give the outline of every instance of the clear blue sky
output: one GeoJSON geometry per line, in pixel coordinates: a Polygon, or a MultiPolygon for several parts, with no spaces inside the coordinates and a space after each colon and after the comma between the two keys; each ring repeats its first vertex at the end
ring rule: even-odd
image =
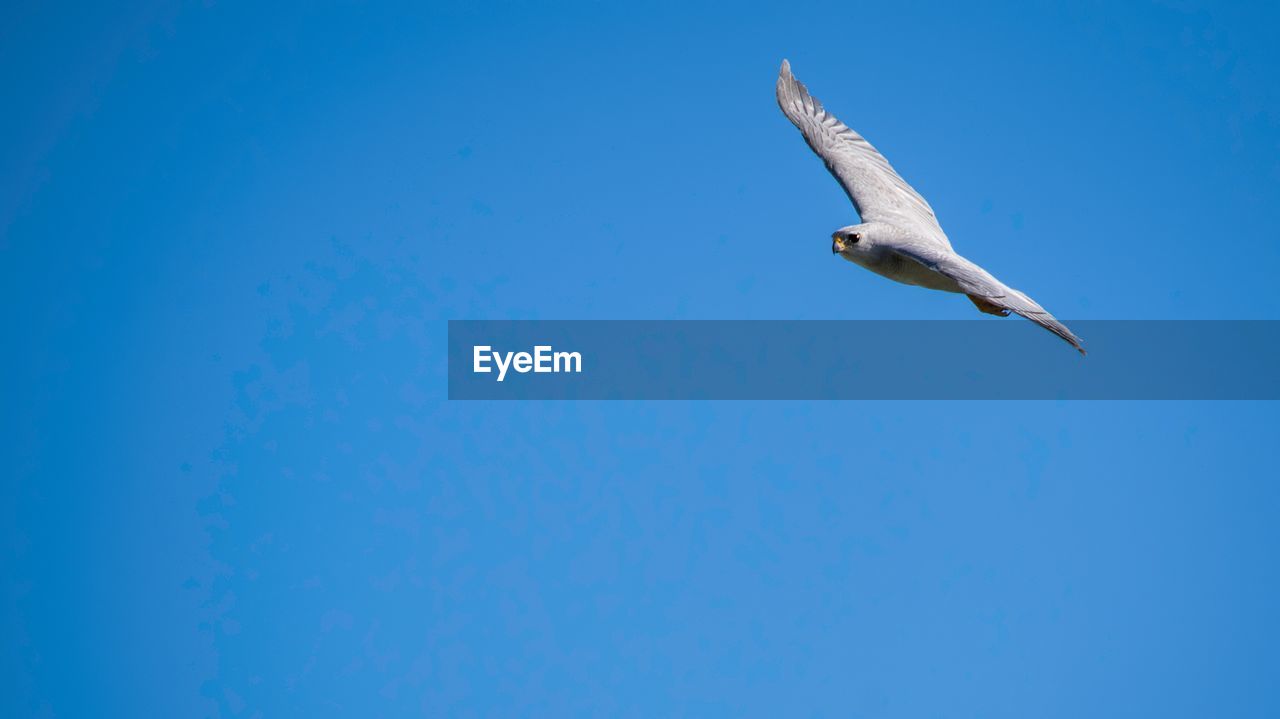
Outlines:
{"type": "Polygon", "coordinates": [[[829,231],[855,219],[846,199],[774,105],[773,82],[782,57],[831,109],[875,143],[934,206],[956,247],[1066,319],[1277,318],[1280,208],[1280,16],[1266,3],[1074,3],[953,5],[842,2],[767,10],[683,2],[644,7],[531,3],[490,6],[218,3],[5,7],[0,23],[0,290],[4,315],[1,663],[3,716],[794,715],[889,717],[1274,716],[1280,712],[1278,406],[1265,403],[446,403],[445,319],[460,318],[975,318],[964,299],[895,285],[831,258],[829,231]]]}

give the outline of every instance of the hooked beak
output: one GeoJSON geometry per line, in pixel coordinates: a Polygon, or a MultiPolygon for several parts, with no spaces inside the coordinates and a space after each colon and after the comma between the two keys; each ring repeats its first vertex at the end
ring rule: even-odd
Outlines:
{"type": "Polygon", "coordinates": [[[844,248],[844,244],[839,236],[833,234],[832,239],[832,254],[839,254],[844,248]]]}

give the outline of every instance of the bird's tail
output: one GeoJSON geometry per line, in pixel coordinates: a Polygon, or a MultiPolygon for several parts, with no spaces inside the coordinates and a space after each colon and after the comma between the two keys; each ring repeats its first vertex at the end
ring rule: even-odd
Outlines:
{"type": "Polygon", "coordinates": [[[996,306],[1009,310],[1041,326],[1069,343],[1083,355],[1087,354],[1079,337],[1040,305],[1023,293],[1015,289],[1006,287],[1007,293],[1004,297],[984,297],[983,299],[996,306]]]}

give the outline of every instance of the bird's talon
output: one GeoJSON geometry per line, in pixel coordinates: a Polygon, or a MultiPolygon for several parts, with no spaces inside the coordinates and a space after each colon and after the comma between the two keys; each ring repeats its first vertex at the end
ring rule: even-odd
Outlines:
{"type": "Polygon", "coordinates": [[[1006,317],[1010,314],[1010,310],[994,304],[984,298],[973,295],[966,295],[979,310],[984,313],[1002,317],[1006,317]]]}

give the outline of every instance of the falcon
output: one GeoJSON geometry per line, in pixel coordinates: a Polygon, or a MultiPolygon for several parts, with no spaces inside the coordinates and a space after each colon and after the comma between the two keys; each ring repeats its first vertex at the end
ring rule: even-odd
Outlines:
{"type": "Polygon", "coordinates": [[[980,311],[1000,317],[1015,313],[1054,333],[1084,354],[1081,340],[1062,323],[1025,294],[1004,284],[978,265],[956,253],[927,201],[902,178],[869,142],[826,110],[793,75],[788,61],[783,60],[776,86],[777,101],[784,114],[800,131],[810,148],[820,157],[849,197],[862,223],[839,228],[832,235],[832,253],[896,282],[942,291],[965,294],[980,311]]]}

